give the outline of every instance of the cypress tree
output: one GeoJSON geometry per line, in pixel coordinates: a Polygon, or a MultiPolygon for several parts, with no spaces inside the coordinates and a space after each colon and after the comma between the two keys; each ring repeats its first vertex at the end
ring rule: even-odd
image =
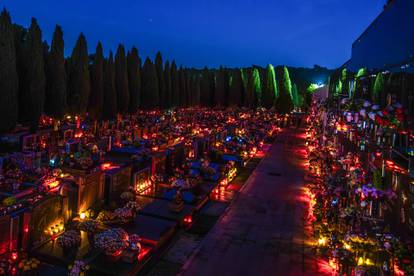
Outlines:
{"type": "Polygon", "coordinates": [[[179,95],[178,101],[179,103],[179,107],[185,107],[187,104],[187,81],[185,72],[182,66],[180,66],[179,71],[179,84],[180,82],[179,95]]]}
{"type": "Polygon", "coordinates": [[[164,108],[166,105],[166,87],[164,77],[164,73],[162,56],[160,52],[157,52],[155,59],[155,65],[157,76],[158,81],[159,97],[159,104],[160,108],[164,108]]]}
{"type": "Polygon", "coordinates": [[[180,88],[179,81],[179,75],[175,61],[173,61],[171,65],[171,72],[172,90],[172,96],[171,101],[172,107],[178,107],[179,105],[179,92],[180,88]]]}
{"type": "Polygon", "coordinates": [[[383,89],[384,85],[384,81],[383,76],[381,72],[378,72],[378,73],[375,80],[373,88],[373,99],[374,103],[379,104],[380,102],[381,96],[383,89]]]}
{"type": "Polygon", "coordinates": [[[65,67],[64,46],[63,33],[61,27],[58,25],[56,25],[52,40],[51,48],[46,60],[46,94],[45,109],[45,113],[56,118],[63,118],[64,112],[66,105],[66,71],[65,67]]]}
{"type": "Polygon", "coordinates": [[[18,79],[16,59],[16,51],[13,31],[13,27],[9,13],[4,9],[0,16],[0,90],[0,132],[4,132],[14,128],[18,117],[18,79]]]}
{"type": "Polygon", "coordinates": [[[214,102],[216,106],[218,106],[222,107],[225,105],[226,89],[226,75],[225,71],[223,67],[219,67],[221,68],[217,71],[216,72],[216,82],[214,102]]]}
{"type": "Polygon", "coordinates": [[[137,111],[140,106],[141,102],[141,60],[139,56],[137,48],[133,47],[129,53],[128,51],[127,62],[129,91],[130,95],[130,107],[129,109],[132,113],[137,111]]]}
{"type": "Polygon", "coordinates": [[[242,106],[245,107],[246,105],[247,100],[248,84],[248,77],[245,69],[240,69],[241,73],[242,82],[243,86],[243,90],[244,92],[242,96],[241,103],[242,101],[242,106]]]}
{"type": "Polygon", "coordinates": [[[272,64],[267,65],[266,76],[266,82],[265,87],[263,93],[263,105],[265,108],[269,108],[273,107],[278,96],[278,91],[274,68],[272,64]]]}
{"type": "Polygon", "coordinates": [[[142,98],[143,108],[147,109],[151,109],[159,107],[159,94],[158,81],[157,74],[155,66],[151,60],[147,57],[144,64],[143,71],[143,76],[142,80],[143,84],[142,91],[143,93],[142,98]]]}
{"type": "Polygon", "coordinates": [[[254,96],[254,105],[255,107],[259,107],[262,106],[262,92],[261,83],[260,74],[257,68],[254,68],[253,71],[253,86],[254,92],[253,90],[254,96]]]}
{"type": "Polygon", "coordinates": [[[118,47],[115,58],[115,80],[117,96],[117,102],[118,112],[123,113],[127,112],[129,108],[129,92],[128,81],[127,68],[125,52],[124,46],[121,43],[118,47]]]}
{"type": "Polygon", "coordinates": [[[289,74],[288,68],[285,66],[283,69],[283,76],[280,94],[276,101],[276,107],[278,112],[284,114],[291,112],[293,108],[292,97],[292,86],[289,74]]]}
{"type": "Polygon", "coordinates": [[[186,107],[190,107],[192,104],[192,99],[194,91],[194,79],[190,71],[186,70],[185,73],[186,88],[184,96],[185,96],[185,105],[186,107]]]}
{"type": "Polygon", "coordinates": [[[104,61],[103,50],[101,42],[98,42],[93,60],[93,63],[91,67],[91,93],[89,101],[89,112],[92,118],[96,120],[101,119],[103,115],[104,99],[104,61]]]}
{"type": "Polygon", "coordinates": [[[167,60],[164,67],[164,77],[166,93],[166,97],[165,101],[166,101],[165,107],[167,108],[171,108],[172,104],[172,86],[171,67],[169,61],[167,60]]]}
{"type": "Polygon", "coordinates": [[[212,81],[210,72],[206,66],[201,73],[200,88],[200,105],[205,106],[211,106],[211,93],[212,95],[211,89],[212,85],[211,84],[212,81]]]}
{"type": "Polygon", "coordinates": [[[88,64],[89,60],[87,48],[87,43],[84,35],[81,33],[72,52],[68,65],[69,69],[68,73],[68,96],[67,100],[69,112],[74,113],[85,113],[87,109],[90,92],[90,83],[89,66],[88,64]]]}
{"type": "Polygon", "coordinates": [[[252,69],[248,69],[246,73],[247,81],[246,80],[247,85],[246,98],[245,96],[244,106],[248,108],[254,108],[255,104],[255,93],[254,84],[253,71],[252,69]]]}
{"type": "Polygon", "coordinates": [[[232,79],[230,87],[229,98],[228,106],[241,106],[242,102],[242,97],[244,93],[242,76],[241,74],[241,70],[239,69],[235,69],[232,73],[232,79]]]}
{"type": "Polygon", "coordinates": [[[201,89],[200,85],[201,85],[200,77],[198,74],[195,78],[194,82],[193,95],[193,101],[192,105],[195,106],[200,106],[201,93],[201,89]]]}
{"type": "Polygon", "coordinates": [[[304,101],[304,99],[302,95],[299,91],[296,84],[293,84],[292,89],[292,101],[295,109],[299,109],[299,108],[303,107],[304,101]]]}
{"type": "Polygon", "coordinates": [[[104,89],[103,106],[103,110],[104,118],[109,120],[115,118],[117,114],[117,96],[115,86],[115,68],[114,64],[112,51],[111,51],[107,60],[104,61],[104,89]]]}
{"type": "Polygon", "coordinates": [[[24,69],[25,74],[22,80],[24,82],[21,88],[19,98],[20,105],[19,116],[19,120],[24,123],[30,123],[32,128],[36,128],[38,125],[40,117],[43,111],[45,96],[45,83],[46,79],[45,75],[44,48],[41,31],[37,23],[36,19],[33,18],[25,39],[23,47],[24,49],[24,69]]]}

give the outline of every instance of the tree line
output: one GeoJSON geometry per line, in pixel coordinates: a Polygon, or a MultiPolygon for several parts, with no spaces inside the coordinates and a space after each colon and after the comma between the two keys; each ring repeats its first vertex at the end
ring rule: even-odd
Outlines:
{"type": "Polygon", "coordinates": [[[274,108],[283,113],[289,112],[295,107],[302,107],[306,100],[306,81],[298,78],[296,83],[292,82],[289,70],[287,66],[277,66],[238,68],[199,69],[178,67],[175,61],[164,61],[159,51],[153,60],[147,57],[143,62],[136,47],[127,50],[121,43],[114,54],[111,50],[108,56],[104,56],[103,46],[99,41],[93,53],[88,53],[87,41],[84,35],[80,34],[70,56],[65,57],[63,32],[60,26],[56,26],[50,46],[42,37],[42,32],[34,17],[29,27],[25,28],[12,22],[8,11],[3,10],[0,16],[0,132],[9,131],[19,123],[36,127],[42,113],[60,119],[66,114],[87,114],[94,120],[106,120],[115,118],[118,113],[133,113],[140,109],[170,108],[195,106],[218,107],[274,108]]]}

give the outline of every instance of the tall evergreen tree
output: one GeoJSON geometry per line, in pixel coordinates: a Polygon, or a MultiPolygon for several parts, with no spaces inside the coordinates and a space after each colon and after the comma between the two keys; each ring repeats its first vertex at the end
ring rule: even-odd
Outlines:
{"type": "Polygon", "coordinates": [[[19,96],[20,107],[24,107],[19,109],[19,120],[24,123],[30,123],[32,128],[36,128],[39,122],[39,119],[43,111],[45,96],[45,83],[46,79],[45,75],[44,48],[41,31],[37,23],[36,19],[32,18],[31,24],[24,41],[24,70],[25,74],[22,80],[23,81],[19,96]]]}
{"type": "Polygon", "coordinates": [[[67,100],[69,112],[74,113],[80,113],[82,114],[86,112],[88,104],[90,92],[90,83],[89,66],[88,64],[89,60],[87,47],[87,43],[84,35],[81,33],[76,43],[69,60],[68,83],[68,96],[67,100]]]}
{"type": "Polygon", "coordinates": [[[278,89],[276,79],[275,71],[273,65],[269,64],[267,67],[266,74],[266,82],[263,93],[263,105],[265,108],[269,108],[273,107],[278,96],[278,89]]]}
{"type": "Polygon", "coordinates": [[[129,90],[128,81],[127,68],[125,51],[124,47],[121,43],[118,47],[115,58],[115,79],[117,95],[117,104],[119,113],[124,113],[128,111],[129,107],[129,90]]]}
{"type": "Polygon", "coordinates": [[[61,27],[57,25],[54,32],[53,36],[52,41],[50,52],[47,56],[46,63],[46,91],[45,112],[49,115],[54,117],[59,118],[63,117],[66,104],[66,72],[65,67],[64,46],[63,33],[61,27]]]}
{"type": "Polygon", "coordinates": [[[167,108],[171,108],[172,104],[172,85],[171,67],[169,61],[167,60],[164,67],[164,79],[165,83],[166,97],[165,101],[166,101],[165,107],[167,108]]]}
{"type": "Polygon", "coordinates": [[[226,98],[226,90],[227,86],[226,83],[226,79],[227,79],[225,70],[223,67],[219,67],[221,68],[216,72],[216,81],[215,94],[214,102],[216,106],[221,106],[222,108],[225,104],[226,98]]]}
{"type": "Polygon", "coordinates": [[[129,91],[130,95],[130,109],[129,107],[130,112],[136,112],[140,106],[141,102],[141,60],[139,56],[137,48],[133,47],[129,53],[128,51],[127,62],[129,91]]]}
{"type": "Polygon", "coordinates": [[[201,92],[201,82],[200,77],[201,76],[197,75],[194,80],[194,85],[192,95],[193,101],[192,105],[195,106],[200,106],[201,92]]]}
{"type": "Polygon", "coordinates": [[[108,59],[104,61],[104,89],[103,106],[103,110],[104,118],[109,120],[115,118],[117,114],[117,96],[115,86],[115,67],[113,59],[113,55],[111,51],[108,58],[108,59]]]}
{"type": "Polygon", "coordinates": [[[0,16],[0,90],[0,132],[4,132],[13,129],[16,123],[18,116],[18,80],[16,58],[16,51],[13,31],[13,27],[9,13],[4,9],[0,16]]]}
{"type": "Polygon", "coordinates": [[[101,42],[98,42],[95,53],[93,57],[93,62],[91,68],[91,93],[89,101],[89,112],[92,118],[96,120],[102,119],[103,114],[104,102],[104,63],[103,48],[101,42]]]}
{"type": "Polygon", "coordinates": [[[180,107],[184,107],[187,106],[187,82],[186,73],[183,67],[181,66],[180,65],[179,72],[179,82],[180,86],[179,91],[179,100],[178,98],[179,105],[180,107]]]}
{"type": "Polygon", "coordinates": [[[229,91],[229,96],[228,105],[231,106],[241,106],[242,104],[242,99],[244,92],[243,86],[242,73],[240,69],[234,69],[232,72],[232,79],[229,91]]]}
{"type": "Polygon", "coordinates": [[[184,93],[185,101],[185,107],[188,107],[192,106],[192,101],[194,90],[194,78],[189,70],[186,70],[184,76],[185,76],[186,86],[185,95],[184,93]]]}
{"type": "Polygon", "coordinates": [[[179,96],[180,84],[179,75],[175,61],[173,61],[171,65],[171,72],[172,90],[172,96],[171,101],[172,107],[178,107],[179,105],[179,96]]]}
{"type": "Polygon", "coordinates": [[[294,108],[297,109],[302,108],[304,103],[304,98],[302,94],[299,91],[296,84],[293,84],[292,89],[292,100],[294,108]]]}
{"type": "Polygon", "coordinates": [[[151,60],[147,57],[144,64],[142,80],[143,84],[142,90],[143,94],[142,103],[143,108],[147,109],[151,109],[159,107],[159,93],[157,73],[155,66],[151,60]]]}
{"type": "Polygon", "coordinates": [[[259,70],[256,68],[254,68],[253,71],[253,82],[254,96],[255,102],[254,100],[255,106],[256,107],[261,107],[262,105],[262,92],[260,75],[259,70]]]}
{"type": "Polygon", "coordinates": [[[288,68],[285,66],[283,69],[283,74],[282,83],[281,87],[280,94],[276,101],[276,108],[278,112],[283,113],[287,113],[291,112],[293,108],[292,95],[292,86],[289,74],[288,68]]]}
{"type": "Polygon", "coordinates": [[[205,106],[211,106],[211,99],[214,93],[214,85],[210,70],[206,67],[202,71],[201,75],[200,86],[200,105],[205,106]]]}
{"type": "Polygon", "coordinates": [[[164,108],[166,105],[166,87],[164,79],[164,75],[163,62],[162,56],[160,52],[157,52],[155,59],[155,64],[158,82],[159,96],[159,102],[160,108],[164,108]]]}
{"type": "Polygon", "coordinates": [[[245,96],[244,105],[245,107],[250,108],[254,108],[255,106],[255,92],[254,85],[253,70],[251,69],[247,69],[246,72],[246,80],[247,88],[245,96]]]}
{"type": "Polygon", "coordinates": [[[375,80],[373,88],[373,99],[374,103],[379,104],[380,104],[381,95],[383,90],[384,85],[384,81],[383,76],[381,72],[378,72],[378,73],[375,80]]]}

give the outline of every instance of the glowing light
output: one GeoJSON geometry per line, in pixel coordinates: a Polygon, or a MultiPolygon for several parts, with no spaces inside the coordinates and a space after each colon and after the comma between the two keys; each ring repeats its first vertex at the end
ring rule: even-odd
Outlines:
{"type": "Polygon", "coordinates": [[[325,246],[327,242],[327,241],[325,237],[322,237],[318,239],[318,245],[321,246],[325,246]]]}
{"type": "Polygon", "coordinates": [[[113,169],[118,168],[121,166],[110,164],[112,163],[104,163],[102,164],[101,165],[101,169],[104,171],[113,169]]]}
{"type": "Polygon", "coordinates": [[[81,213],[80,214],[80,219],[83,220],[86,218],[86,214],[87,213],[83,212],[81,213]]]}
{"type": "Polygon", "coordinates": [[[365,261],[365,264],[368,266],[374,265],[374,264],[368,257],[365,261]]]}
{"type": "Polygon", "coordinates": [[[346,250],[350,250],[351,248],[351,246],[349,244],[345,243],[344,242],[344,247],[346,250]]]}
{"type": "Polygon", "coordinates": [[[360,266],[364,264],[364,259],[361,257],[359,257],[358,260],[358,265],[360,266]]]}
{"type": "Polygon", "coordinates": [[[187,226],[191,224],[193,220],[192,219],[192,215],[189,215],[185,216],[183,220],[185,225],[187,225],[187,226]]]}

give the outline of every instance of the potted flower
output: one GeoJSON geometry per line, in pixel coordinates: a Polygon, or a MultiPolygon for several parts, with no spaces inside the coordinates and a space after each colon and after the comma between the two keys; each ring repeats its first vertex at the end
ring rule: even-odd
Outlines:
{"type": "Polygon", "coordinates": [[[135,215],[135,213],[132,209],[125,207],[121,208],[119,208],[115,209],[114,214],[116,219],[121,222],[124,223],[130,222],[134,219],[135,215]]]}
{"type": "Polygon", "coordinates": [[[100,249],[103,250],[109,261],[114,262],[118,261],[121,256],[123,250],[129,246],[128,238],[128,234],[121,228],[112,228],[114,229],[109,229],[102,232],[96,235],[95,236],[95,246],[100,249]]]}
{"type": "Polygon", "coordinates": [[[62,249],[65,253],[80,245],[81,239],[80,232],[75,230],[68,230],[58,237],[57,242],[57,243],[62,249]]]}

